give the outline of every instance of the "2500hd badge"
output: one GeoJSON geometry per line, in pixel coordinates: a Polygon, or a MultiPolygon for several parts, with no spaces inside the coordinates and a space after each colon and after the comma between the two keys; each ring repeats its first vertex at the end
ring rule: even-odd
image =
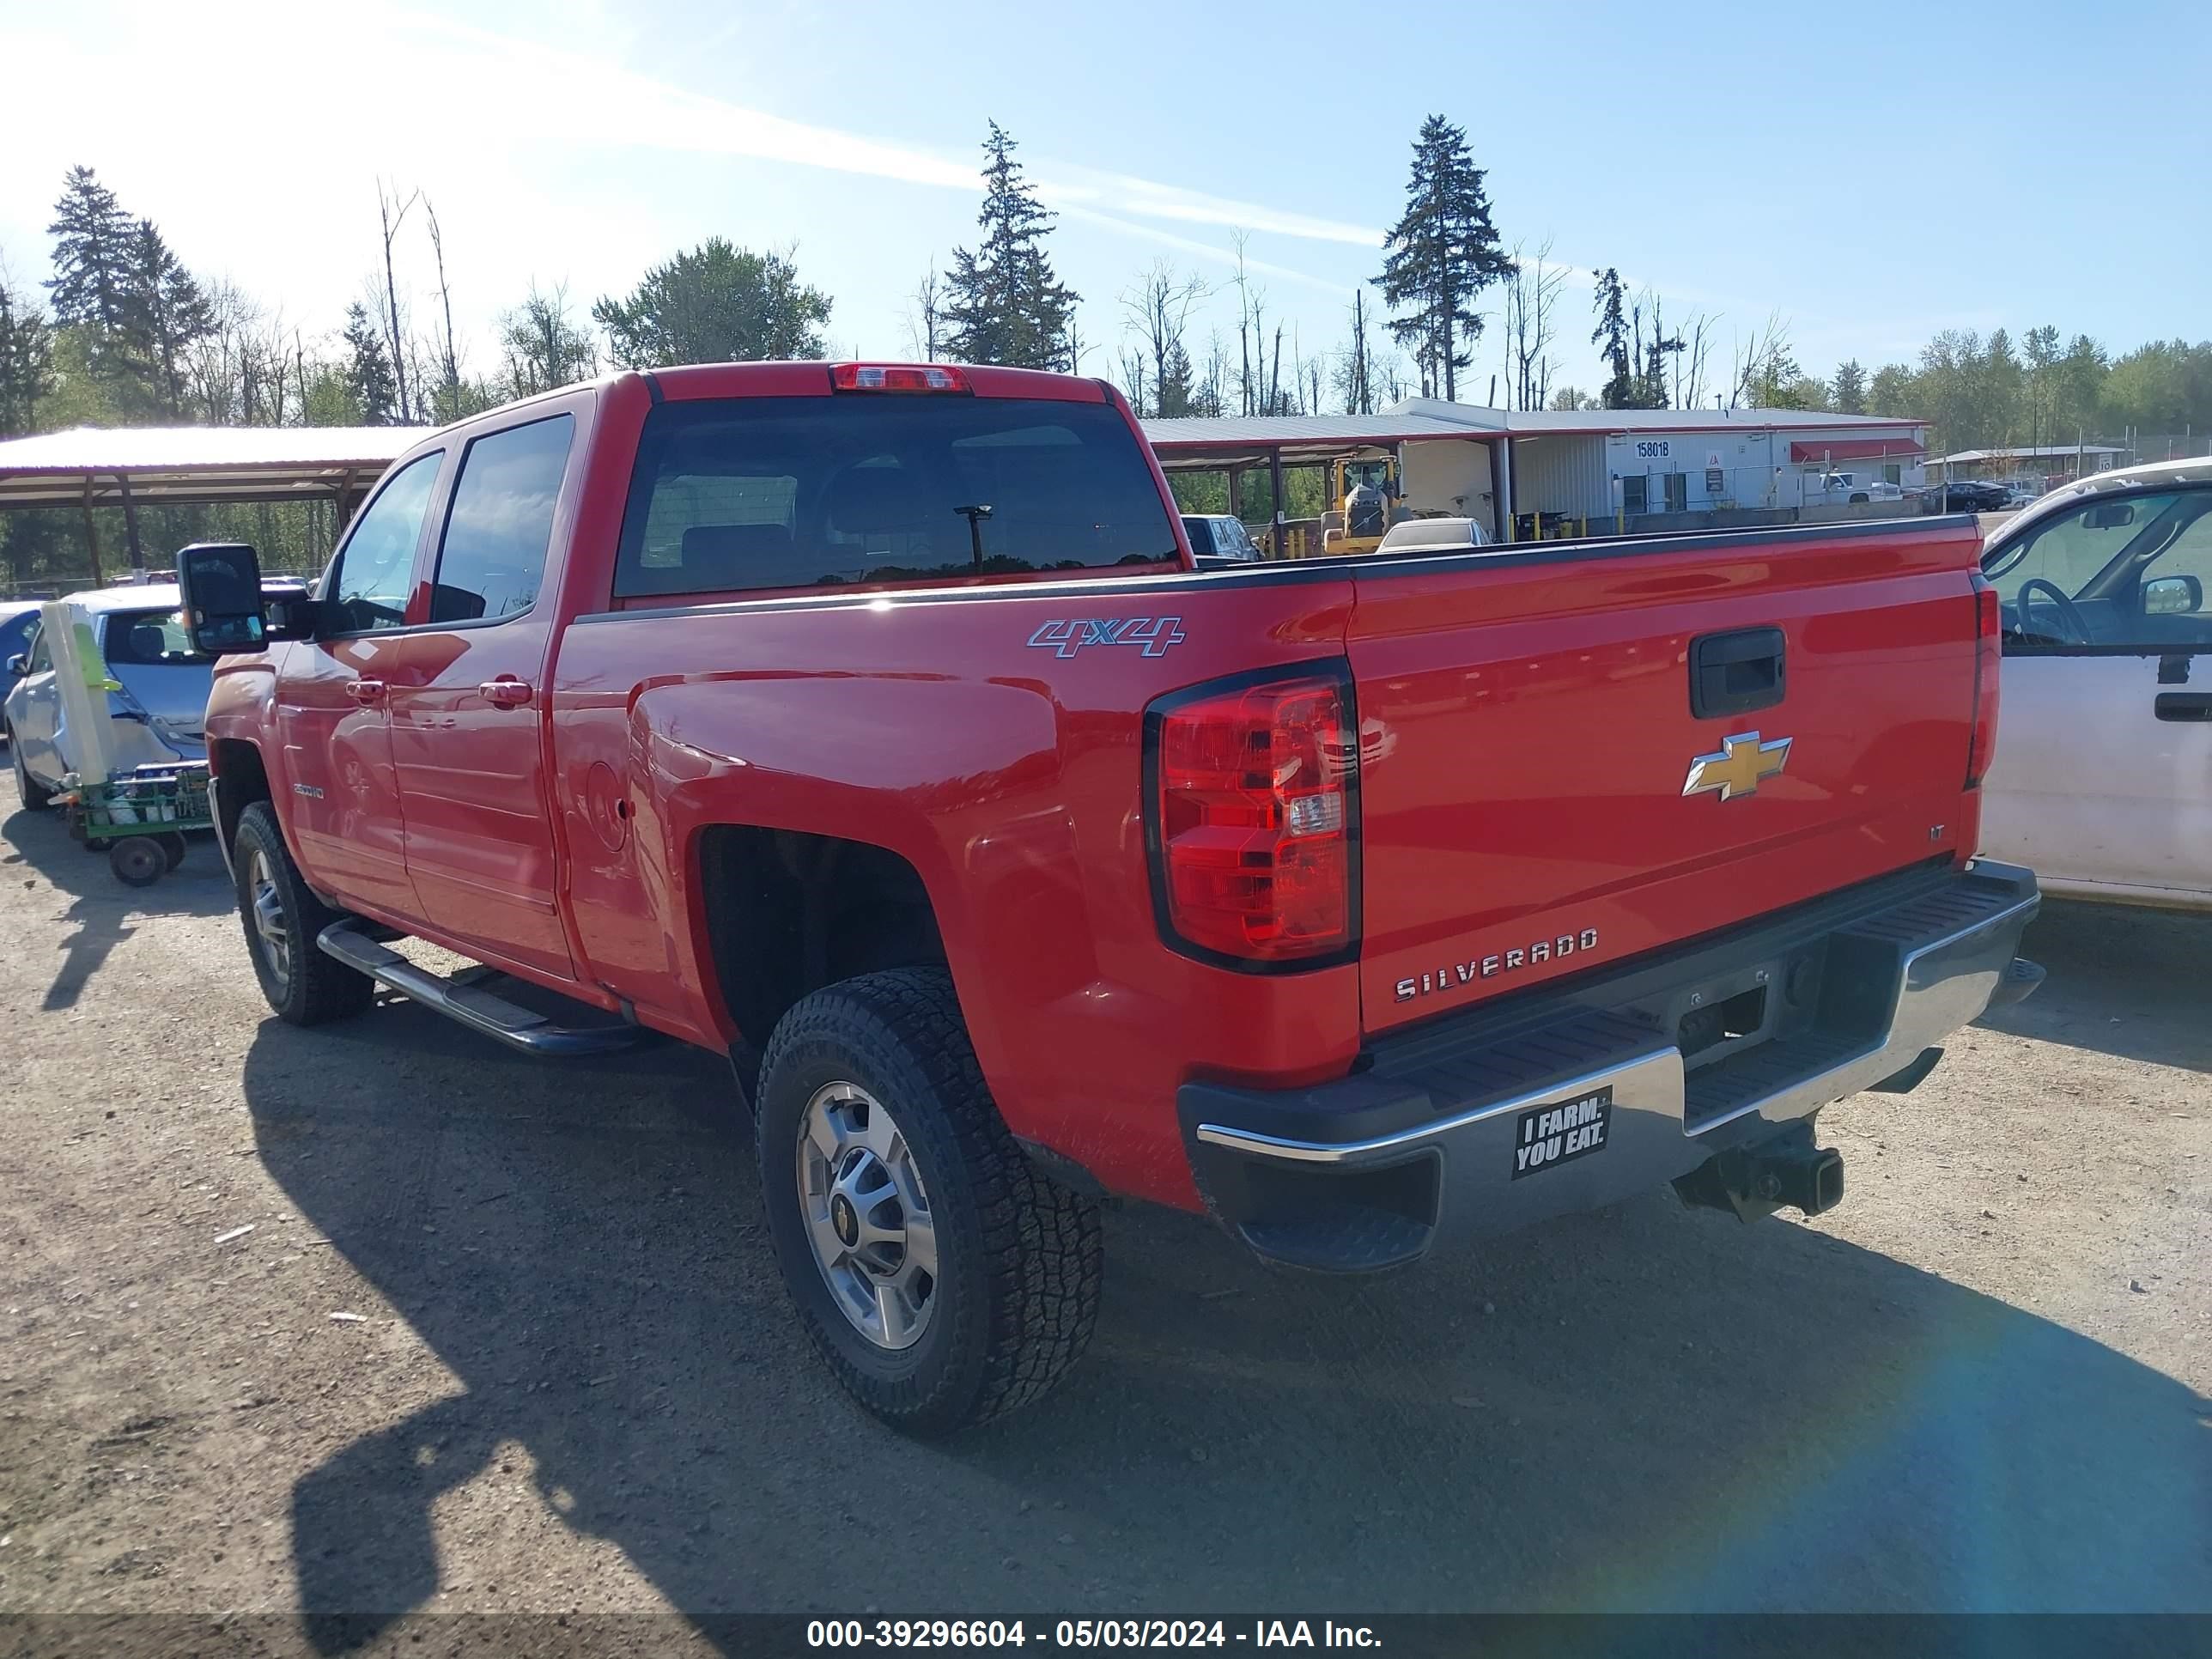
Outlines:
{"type": "Polygon", "coordinates": [[[1547,1169],[1603,1149],[1609,1129],[1613,1092],[1609,1085],[1562,1104],[1536,1109],[1520,1114],[1516,1121],[1512,1178],[1516,1180],[1540,1170],[1547,1169]]]}

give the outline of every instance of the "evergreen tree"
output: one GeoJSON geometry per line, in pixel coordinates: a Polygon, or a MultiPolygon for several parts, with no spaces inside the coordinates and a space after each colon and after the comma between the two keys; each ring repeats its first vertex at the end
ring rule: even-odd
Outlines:
{"type": "Polygon", "coordinates": [[[1599,393],[1601,407],[1613,409],[1633,407],[1636,390],[1632,369],[1628,326],[1625,305],[1625,288],[1615,267],[1593,272],[1595,282],[1594,305],[1600,320],[1590,338],[1611,368],[1610,377],[1599,393]]]}
{"type": "Polygon", "coordinates": [[[47,231],[54,237],[53,276],[46,283],[58,326],[83,331],[88,366],[96,379],[113,385],[137,380],[146,369],[134,297],[136,288],[133,255],[137,229],[111,190],[100,183],[92,169],[80,166],[70,171],[47,231]]]}
{"type": "Polygon", "coordinates": [[[71,170],[55,209],[57,218],[46,228],[55,239],[52,278],[48,281],[56,323],[64,326],[86,326],[110,334],[121,334],[129,324],[134,226],[112,191],[99,183],[92,169],[80,166],[71,170]]]}
{"type": "Polygon", "coordinates": [[[215,320],[210,302],[193,276],[171,251],[151,220],[140,220],[131,237],[127,310],[129,330],[154,379],[155,393],[164,412],[173,416],[182,414],[185,390],[185,353],[215,331],[215,320]]]}
{"type": "Polygon", "coordinates": [[[982,174],[987,190],[978,222],[984,234],[975,251],[956,247],[947,277],[946,330],[942,349],[954,360],[1045,369],[1072,369],[1069,323],[1080,296],[1059,282],[1042,244],[1054,217],[1041,206],[1012,155],[1016,143],[993,120],[983,146],[989,159],[982,174]]]}
{"type": "Polygon", "coordinates": [[[52,388],[52,331],[42,311],[27,299],[15,294],[0,275],[0,437],[20,435],[33,429],[36,406],[52,388]]]}
{"type": "Polygon", "coordinates": [[[1835,372],[1831,394],[1834,408],[1839,413],[1858,415],[1867,414],[1867,371],[1855,358],[1841,363],[1835,372]]]}
{"type": "Polygon", "coordinates": [[[1455,398],[1457,369],[1469,366],[1483,322],[1471,305],[1484,287],[1515,271],[1514,262],[1502,252],[1485,189],[1486,172],[1474,166],[1463,130],[1432,114],[1418,134],[1405,213],[1385,238],[1386,259],[1377,283],[1391,309],[1410,313],[1390,319],[1390,332],[1422,367],[1425,380],[1448,400],[1455,398]]]}
{"type": "Polygon", "coordinates": [[[398,391],[380,325],[370,318],[364,305],[356,301],[349,306],[342,337],[347,354],[343,373],[344,388],[360,422],[371,426],[393,424],[398,391]]]}
{"type": "Polygon", "coordinates": [[[825,349],[821,331],[833,306],[830,298],[800,282],[788,253],[758,254],[716,237],[647,271],[627,301],[603,297],[593,307],[592,317],[606,331],[614,361],[640,369],[697,362],[821,358],[825,349]]]}

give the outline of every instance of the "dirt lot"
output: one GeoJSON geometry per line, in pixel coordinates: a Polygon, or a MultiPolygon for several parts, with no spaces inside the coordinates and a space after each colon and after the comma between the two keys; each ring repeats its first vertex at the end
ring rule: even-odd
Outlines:
{"type": "Polygon", "coordinates": [[[1850,1163],[1850,1198],[1822,1223],[1739,1224],[1656,1195],[1378,1283],[1308,1282],[1267,1274],[1197,1222],[1129,1209],[1109,1217],[1109,1296],[1098,1341],[1075,1382],[1042,1410],[948,1446],[907,1444],[849,1409],[803,1349],[770,1264],[746,1148],[717,1061],[671,1047],[566,1070],[509,1055],[405,1004],[313,1034],[270,1019],[252,982],[216,851],[202,842],[179,876],[135,894],[10,795],[0,801],[0,1016],[8,1031],[0,1275],[0,1610],[367,1612],[350,1640],[411,1609],[1155,1613],[1539,1608],[2160,1608],[2212,1607],[2212,1105],[2208,922],[2051,906],[2029,941],[2052,975],[2037,999],[1962,1039],[1917,1095],[1856,1098],[1823,1120],[1850,1163]]]}

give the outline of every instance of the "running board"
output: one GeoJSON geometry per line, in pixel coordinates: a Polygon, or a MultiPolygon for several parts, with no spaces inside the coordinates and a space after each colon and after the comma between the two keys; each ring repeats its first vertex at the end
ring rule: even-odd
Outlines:
{"type": "Polygon", "coordinates": [[[539,1014],[459,979],[445,977],[416,965],[369,936],[356,922],[341,921],[325,927],[317,938],[321,951],[393,991],[521,1052],[548,1058],[574,1058],[617,1051],[631,1047],[641,1035],[639,1028],[627,1024],[563,1028],[539,1014]]]}

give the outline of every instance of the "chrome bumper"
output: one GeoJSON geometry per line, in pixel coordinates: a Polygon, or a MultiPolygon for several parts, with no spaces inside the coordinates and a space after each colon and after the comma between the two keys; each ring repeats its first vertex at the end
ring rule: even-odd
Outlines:
{"type": "Polygon", "coordinates": [[[2021,936],[2040,902],[2032,873],[1983,861],[1966,869],[1893,880],[1738,930],[1715,942],[1420,1028],[1376,1044],[1363,1073],[1315,1089],[1279,1093],[1204,1084],[1185,1085],[1178,1099],[1195,1171],[1210,1203],[1261,1254],[1307,1267],[1360,1269],[1412,1260],[1444,1232],[1495,1235],[1560,1213],[1601,1206],[1687,1175],[1723,1149],[1757,1144],[1850,1094],[1894,1079],[1910,1088],[1932,1063],[1931,1049],[2004,995],[2021,936]],[[1559,1109],[1595,1101],[1604,1105],[1595,1145],[1566,1117],[1568,1157],[1517,1169],[1516,1155],[1559,1109]],[[1694,1013],[1731,999],[1759,1028],[1717,1042],[1689,1041],[1694,1013]]]}

